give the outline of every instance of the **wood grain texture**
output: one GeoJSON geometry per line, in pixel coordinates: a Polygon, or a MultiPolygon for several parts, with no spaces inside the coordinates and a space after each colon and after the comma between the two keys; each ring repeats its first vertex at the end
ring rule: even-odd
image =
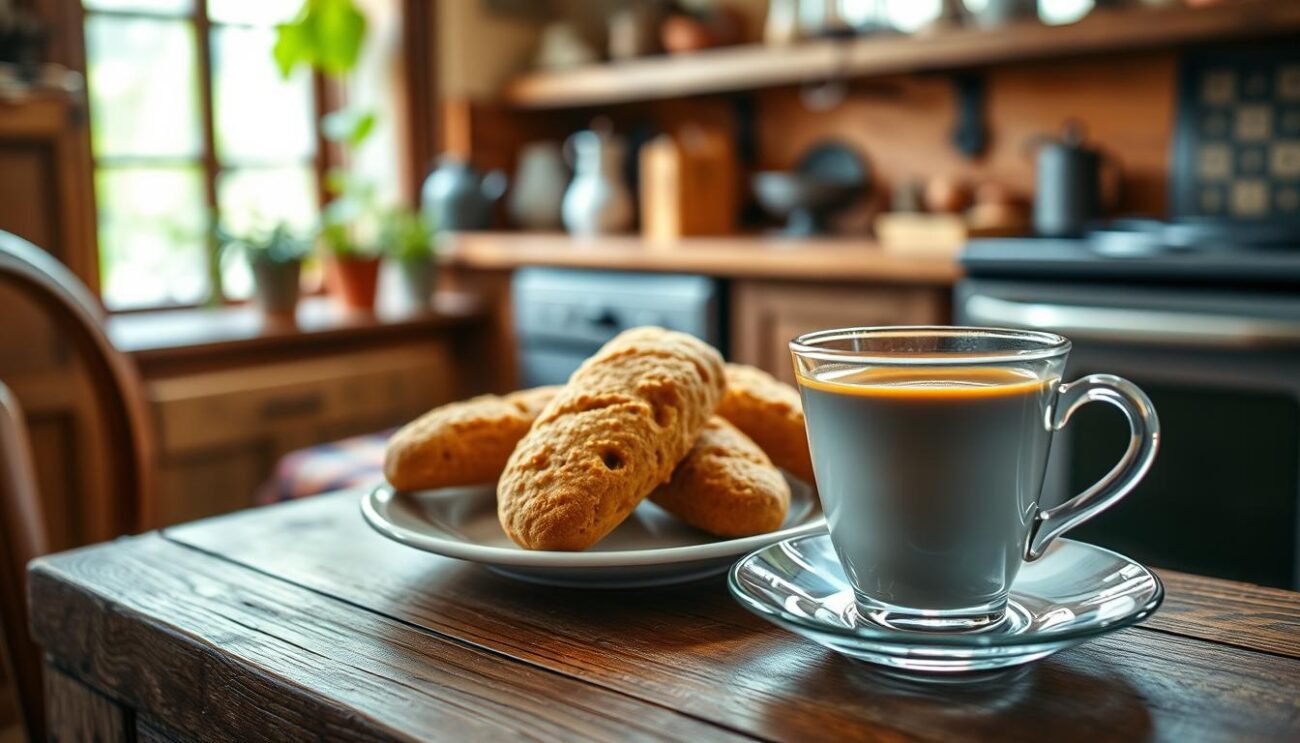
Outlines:
{"type": "Polygon", "coordinates": [[[913,36],[880,36],[843,42],[818,41],[777,48],[752,45],[582,67],[571,71],[533,73],[522,76],[507,87],[504,98],[515,106],[541,108],[585,106],[789,85],[841,75],[856,77],[954,69],[1084,55],[1105,55],[1138,49],[1164,48],[1199,42],[1276,36],[1300,30],[1300,6],[1289,0],[1240,0],[1197,9],[1175,7],[1160,9],[1132,8],[1096,11],[1079,23],[1052,27],[1028,20],[992,30],[964,29],[913,36]]]}
{"type": "Polygon", "coordinates": [[[483,316],[483,306],[476,294],[449,292],[437,295],[431,312],[412,312],[402,309],[383,310],[373,315],[343,312],[328,297],[305,298],[299,305],[296,324],[268,324],[257,310],[250,306],[145,312],[114,315],[107,320],[107,329],[116,346],[133,357],[147,378],[204,368],[261,362],[272,359],[391,343],[397,340],[418,338],[461,328],[473,328],[483,316]]]}
{"type": "Polygon", "coordinates": [[[821,281],[854,281],[949,286],[962,274],[954,259],[926,257],[906,257],[884,252],[866,237],[787,239],[767,236],[703,237],[685,238],[667,245],[650,244],[635,236],[606,236],[582,240],[558,233],[484,233],[455,233],[445,237],[445,259],[451,266],[475,269],[511,269],[531,265],[638,271],[695,273],[725,278],[770,278],[821,281]]]}
{"type": "MultiPolygon", "coordinates": [[[[543,588],[508,580],[469,564],[410,551],[371,533],[356,513],[356,493],[327,496],[166,531],[168,538],[466,643],[752,735],[778,740],[907,738],[1037,740],[1049,729],[1054,739],[1269,740],[1300,736],[1300,661],[1197,638],[1140,628],[1125,630],[1065,652],[1020,673],[1002,677],[987,687],[962,690],[898,683],[754,618],[732,601],[720,580],[652,591],[614,593],[543,588]],[[293,550],[277,546],[292,533],[293,550]]],[[[1173,593],[1167,610],[1176,611],[1181,599],[1173,593]]]]}
{"type": "Polygon", "coordinates": [[[82,679],[181,736],[202,740],[391,740],[436,738],[450,740],[527,738],[539,740],[622,739],[729,740],[738,736],[682,714],[506,658],[204,555],[152,534],[39,560],[31,569],[32,628],[40,643],[64,667],[77,669],[82,679]]]}
{"type": "Polygon", "coordinates": [[[47,664],[44,670],[47,723],[47,739],[53,743],[80,743],[84,741],[99,743],[129,743],[132,739],[133,718],[130,712],[82,683],[58,668],[47,664]]]}
{"type": "Polygon", "coordinates": [[[1174,633],[1184,634],[1232,646],[1264,651],[1300,659],[1300,593],[1167,571],[1159,571],[1169,596],[1163,608],[1147,623],[1148,627],[1174,633]]]}

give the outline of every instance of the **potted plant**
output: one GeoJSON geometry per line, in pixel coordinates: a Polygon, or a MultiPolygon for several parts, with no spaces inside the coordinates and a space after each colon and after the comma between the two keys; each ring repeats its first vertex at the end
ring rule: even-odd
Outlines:
{"type": "MultiPolygon", "coordinates": [[[[336,196],[323,210],[321,236],[326,255],[326,281],[329,288],[347,309],[367,311],[373,310],[378,280],[385,219],[377,205],[376,186],[349,169],[333,169],[328,175],[327,186],[336,196]]],[[[367,138],[375,123],[373,113],[345,109],[329,114],[322,119],[321,128],[326,138],[352,151],[367,138]]]]}
{"type": "Polygon", "coordinates": [[[385,215],[381,232],[381,242],[390,261],[395,266],[405,306],[415,309],[427,309],[433,292],[437,273],[435,231],[429,221],[419,212],[408,207],[400,206],[389,210],[385,215]]]}
{"type": "Polygon", "coordinates": [[[267,318],[279,320],[293,320],[298,300],[301,266],[312,245],[312,236],[298,232],[281,221],[269,229],[251,229],[241,235],[235,235],[223,229],[218,229],[218,241],[226,254],[237,254],[247,262],[253,277],[253,302],[267,318]]]}

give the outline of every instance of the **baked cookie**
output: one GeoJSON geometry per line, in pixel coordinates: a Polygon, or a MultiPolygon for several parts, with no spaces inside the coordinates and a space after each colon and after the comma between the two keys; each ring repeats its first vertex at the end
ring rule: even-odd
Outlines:
{"type": "Polygon", "coordinates": [[[525,435],[540,412],[559,390],[558,385],[521,391],[502,396],[484,395],[436,408],[397,431],[389,441],[385,453],[384,473],[389,483],[398,490],[416,490],[496,482],[518,441],[525,435]]]}
{"type": "Polygon", "coordinates": [[[768,456],[774,464],[809,484],[815,483],[801,401],[797,390],[756,367],[728,363],[725,370],[727,390],[715,413],[726,419],[754,441],[768,456]]]}
{"type": "Polygon", "coordinates": [[[653,489],[668,481],[677,462],[685,456],[724,393],[723,364],[717,351],[695,337],[661,328],[646,327],[628,330],[615,337],[580,367],[545,409],[511,456],[498,483],[498,515],[505,533],[521,547],[544,550],[582,550],[596,543],[622,522],[653,489]]]}
{"type": "Polygon", "coordinates": [[[741,537],[776,531],[784,521],[789,508],[791,495],[788,483],[761,448],[725,419],[714,416],[706,424],[691,450],[675,469],[670,482],[655,490],[650,497],[652,501],[687,524],[721,537],[741,537]]]}

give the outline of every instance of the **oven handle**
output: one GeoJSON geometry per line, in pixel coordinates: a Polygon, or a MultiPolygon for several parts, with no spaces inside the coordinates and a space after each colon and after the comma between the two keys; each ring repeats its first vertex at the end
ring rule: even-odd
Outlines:
{"type": "Polygon", "coordinates": [[[1071,338],[1118,342],[1138,342],[1147,344],[1239,349],[1300,347],[1300,323],[1279,320],[1193,313],[1098,307],[1013,301],[977,294],[967,298],[964,306],[966,321],[976,325],[1007,325],[1058,332],[1071,338]]]}

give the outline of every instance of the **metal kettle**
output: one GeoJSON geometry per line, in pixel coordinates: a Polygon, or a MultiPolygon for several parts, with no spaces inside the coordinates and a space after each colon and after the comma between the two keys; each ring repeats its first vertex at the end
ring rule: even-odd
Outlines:
{"type": "Polygon", "coordinates": [[[443,156],[423,184],[421,198],[423,212],[439,230],[481,230],[490,226],[493,206],[505,193],[507,181],[505,174],[500,171],[493,171],[481,176],[468,162],[453,156],[443,156]]]}
{"type": "Polygon", "coordinates": [[[1055,237],[1073,237],[1083,234],[1090,224],[1103,216],[1103,170],[1106,164],[1114,162],[1102,150],[1084,145],[1084,129],[1080,123],[1072,121],[1066,124],[1061,137],[1040,136],[1030,143],[1036,148],[1036,172],[1033,218],[1034,231],[1040,236],[1055,237]]]}

